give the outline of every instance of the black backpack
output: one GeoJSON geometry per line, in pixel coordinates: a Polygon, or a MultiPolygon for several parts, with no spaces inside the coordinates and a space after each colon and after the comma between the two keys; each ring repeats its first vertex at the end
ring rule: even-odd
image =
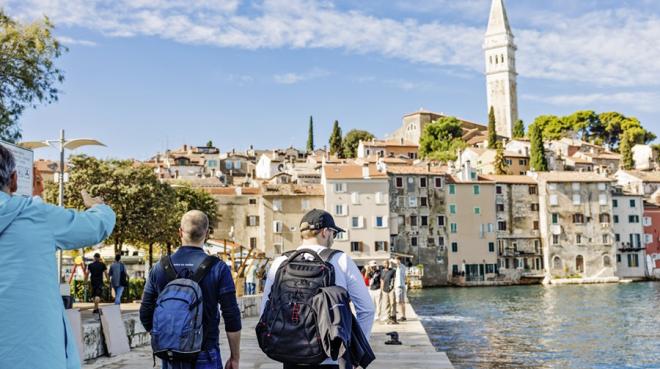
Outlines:
{"type": "Polygon", "coordinates": [[[323,348],[320,335],[317,328],[316,313],[312,307],[312,299],[318,292],[321,287],[333,286],[335,282],[335,275],[334,266],[328,261],[340,250],[325,249],[318,253],[310,249],[302,249],[285,253],[287,260],[283,261],[276,273],[269,297],[259,322],[256,327],[256,333],[259,345],[262,350],[269,358],[284,363],[290,363],[314,365],[322,363],[328,357],[323,348]],[[305,254],[313,256],[312,261],[305,258],[305,254]]]}

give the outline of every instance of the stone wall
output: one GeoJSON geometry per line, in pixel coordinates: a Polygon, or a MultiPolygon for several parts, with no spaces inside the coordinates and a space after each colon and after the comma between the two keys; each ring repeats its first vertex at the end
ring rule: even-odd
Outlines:
{"type": "MultiPolygon", "coordinates": [[[[94,317],[83,321],[83,354],[84,360],[91,360],[106,355],[105,342],[104,338],[98,318],[94,317]]],[[[124,325],[129,342],[131,348],[142,346],[150,344],[150,334],[145,330],[140,321],[138,312],[122,313],[124,325]]],[[[244,296],[238,298],[238,303],[243,318],[258,316],[261,303],[262,295],[256,295],[252,296],[244,296]]]]}

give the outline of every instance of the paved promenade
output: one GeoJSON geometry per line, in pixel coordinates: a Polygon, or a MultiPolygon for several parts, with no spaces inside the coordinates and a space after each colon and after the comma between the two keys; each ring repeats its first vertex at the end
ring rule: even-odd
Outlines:
{"type": "MultiPolygon", "coordinates": [[[[376,361],[370,365],[370,368],[383,369],[454,369],[446,354],[435,350],[420,322],[409,305],[407,305],[409,320],[396,325],[374,324],[371,340],[372,347],[377,357],[376,361]],[[383,344],[390,338],[385,333],[397,330],[402,346],[392,346],[383,344]]],[[[258,318],[253,317],[243,319],[243,328],[241,340],[241,360],[240,367],[244,369],[270,369],[281,368],[282,364],[272,361],[262,353],[258,346],[254,332],[258,318]]],[[[136,369],[151,368],[153,364],[150,346],[145,346],[133,350],[131,353],[111,358],[100,358],[85,365],[83,369],[136,369]]],[[[225,330],[221,329],[221,344],[223,363],[228,356],[226,337],[222,334],[225,330]]]]}

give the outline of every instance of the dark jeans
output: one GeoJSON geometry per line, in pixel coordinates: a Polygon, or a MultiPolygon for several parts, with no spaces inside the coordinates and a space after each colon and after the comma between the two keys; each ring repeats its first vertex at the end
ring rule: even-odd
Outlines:
{"type": "Polygon", "coordinates": [[[284,364],[283,365],[283,369],[339,369],[339,365],[306,365],[290,364],[286,363],[284,364]]]}
{"type": "MultiPolygon", "coordinates": [[[[199,354],[195,367],[195,369],[222,369],[223,365],[221,360],[220,351],[217,349],[213,349],[208,351],[204,351],[199,354]]],[[[162,369],[188,369],[192,368],[192,365],[188,363],[171,363],[163,361],[162,364],[162,369]]]]}

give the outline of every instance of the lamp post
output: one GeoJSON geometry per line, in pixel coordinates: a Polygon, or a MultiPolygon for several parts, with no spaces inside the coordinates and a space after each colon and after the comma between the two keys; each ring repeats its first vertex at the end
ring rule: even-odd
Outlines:
{"type": "MultiPolygon", "coordinates": [[[[49,147],[59,144],[60,155],[59,168],[59,185],[58,204],[60,207],[64,207],[64,179],[65,149],[73,150],[83,146],[107,146],[96,139],[86,139],[88,138],[67,140],[65,138],[65,132],[63,128],[60,132],[60,138],[54,140],[32,141],[23,142],[18,145],[30,149],[49,147]]],[[[58,255],[58,279],[61,284],[62,277],[63,254],[60,248],[58,255]]]]}

